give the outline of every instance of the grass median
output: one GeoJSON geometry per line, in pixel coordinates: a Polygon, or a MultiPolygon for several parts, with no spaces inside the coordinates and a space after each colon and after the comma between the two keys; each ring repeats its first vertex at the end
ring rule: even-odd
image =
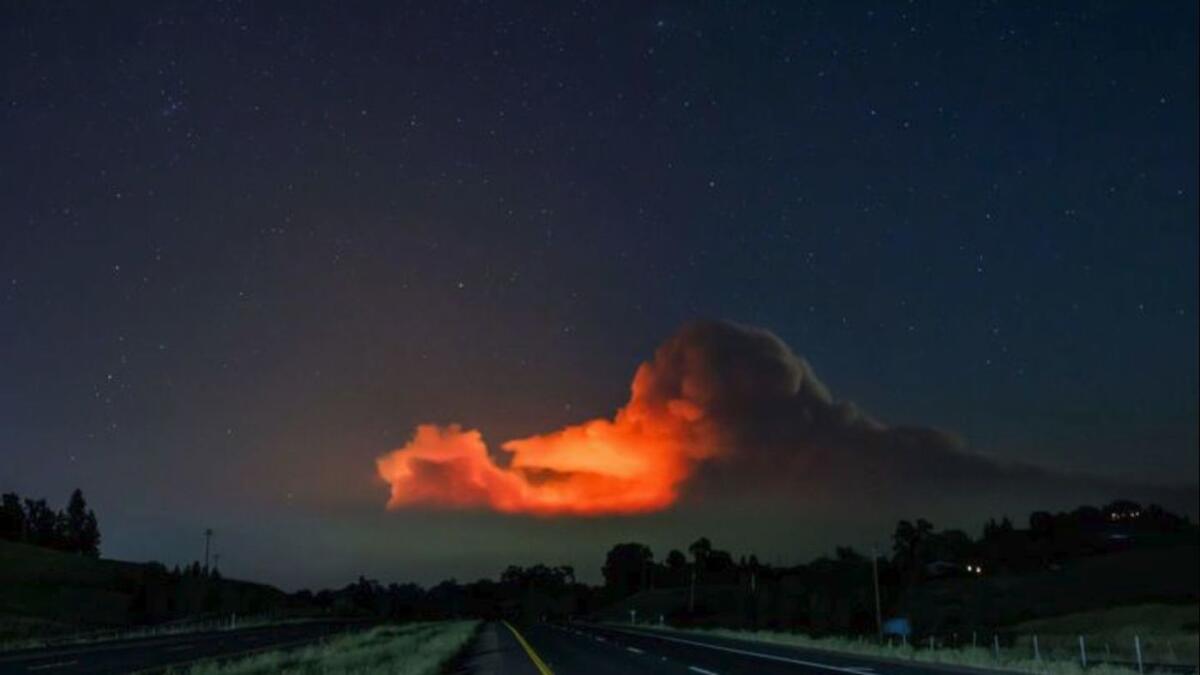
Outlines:
{"type": "Polygon", "coordinates": [[[168,671],[176,675],[254,675],[284,672],[297,675],[383,675],[433,675],[464,648],[474,635],[479,623],[474,621],[446,621],[382,626],[356,633],[339,636],[318,644],[288,649],[275,650],[230,660],[210,661],[168,671]]]}

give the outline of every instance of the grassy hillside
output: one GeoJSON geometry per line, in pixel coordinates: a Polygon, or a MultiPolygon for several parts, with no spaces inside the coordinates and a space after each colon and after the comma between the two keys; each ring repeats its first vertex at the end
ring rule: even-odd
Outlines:
{"type": "Polygon", "coordinates": [[[1142,604],[1075,613],[1024,622],[1013,627],[1012,632],[1020,636],[1018,644],[1031,646],[1031,635],[1038,635],[1042,650],[1057,650],[1076,654],[1078,636],[1083,636],[1098,657],[1131,660],[1136,659],[1133,648],[1135,635],[1140,642],[1144,660],[1148,662],[1197,664],[1200,660],[1200,642],[1197,631],[1200,626],[1200,608],[1195,604],[1170,605],[1156,604],[1142,604]]]}
{"type": "Polygon", "coordinates": [[[1200,547],[1190,545],[1121,552],[1081,558],[1064,563],[1061,568],[1023,575],[951,579],[927,583],[913,588],[901,601],[901,614],[909,616],[919,631],[937,633],[1012,625],[1033,619],[1149,602],[1194,603],[1200,596],[1200,583],[1196,571],[1200,563],[1200,547]]]}
{"type": "Polygon", "coordinates": [[[246,582],[171,575],[162,565],[134,563],[94,558],[0,540],[0,640],[93,628],[117,627],[160,622],[209,614],[256,614],[285,607],[286,595],[274,587],[246,582]]]}
{"type": "Polygon", "coordinates": [[[1024,622],[1013,628],[1020,632],[1043,634],[1065,634],[1069,635],[1084,634],[1109,635],[1116,637],[1132,636],[1137,631],[1144,633],[1196,633],[1200,623],[1200,608],[1195,604],[1169,605],[1156,604],[1142,604],[1088,612],[1082,612],[1024,622]]]}

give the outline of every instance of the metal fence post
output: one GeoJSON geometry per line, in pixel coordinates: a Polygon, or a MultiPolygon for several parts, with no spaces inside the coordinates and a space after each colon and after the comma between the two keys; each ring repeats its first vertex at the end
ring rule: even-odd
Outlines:
{"type": "Polygon", "coordinates": [[[998,661],[1000,656],[999,652],[1000,648],[999,643],[998,634],[994,634],[993,639],[993,646],[994,658],[998,661]]]}
{"type": "Polygon", "coordinates": [[[1134,642],[1137,667],[1139,674],[1143,674],[1143,666],[1142,653],[1140,643],[1140,637],[1135,634],[1134,642]]]}
{"type": "Polygon", "coordinates": [[[1080,652],[1080,659],[1081,667],[1087,669],[1087,658],[1085,642],[1084,637],[1081,635],[1078,636],[1078,641],[1080,652]]]}
{"type": "Polygon", "coordinates": [[[1033,636],[1033,646],[1034,656],[1035,662],[1040,662],[1040,653],[1038,639],[1038,637],[1035,633],[1033,636]]]}

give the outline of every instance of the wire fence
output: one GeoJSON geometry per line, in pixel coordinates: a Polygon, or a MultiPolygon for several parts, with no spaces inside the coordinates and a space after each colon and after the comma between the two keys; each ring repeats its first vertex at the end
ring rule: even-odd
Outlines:
{"type": "Polygon", "coordinates": [[[889,647],[911,649],[915,652],[959,651],[973,654],[976,659],[1000,662],[1028,661],[1035,664],[1074,662],[1084,669],[1101,665],[1117,665],[1140,673],[1155,672],[1196,673],[1200,662],[1200,644],[1196,634],[1166,635],[1128,631],[1120,635],[1050,634],[1017,633],[1005,631],[965,631],[935,635],[913,636],[890,636],[883,639],[889,647]]]}

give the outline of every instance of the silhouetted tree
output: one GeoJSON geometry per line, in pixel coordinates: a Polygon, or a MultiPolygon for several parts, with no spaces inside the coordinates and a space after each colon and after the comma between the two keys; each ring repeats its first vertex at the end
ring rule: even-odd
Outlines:
{"type": "Polygon", "coordinates": [[[1053,515],[1045,511],[1037,511],[1030,514],[1029,519],[1029,528],[1031,536],[1036,539],[1046,539],[1053,537],[1054,523],[1054,519],[1053,515]]]}
{"type": "Polygon", "coordinates": [[[360,576],[356,582],[348,587],[350,598],[355,608],[363,611],[372,612],[377,611],[379,597],[383,591],[378,581],[360,576]]]}
{"type": "Polygon", "coordinates": [[[687,562],[686,556],[682,552],[677,549],[673,549],[668,554],[665,561],[668,569],[674,572],[679,572],[686,566],[687,562]]]}
{"type": "Polygon", "coordinates": [[[732,556],[729,552],[722,550],[712,550],[707,554],[703,568],[709,574],[719,575],[728,573],[737,569],[732,556]]]}
{"type": "Polygon", "coordinates": [[[917,520],[915,525],[906,520],[899,521],[893,535],[893,543],[894,561],[909,585],[920,580],[923,566],[926,560],[925,554],[925,544],[933,530],[933,525],[928,521],[922,518],[917,520]]]}
{"type": "Polygon", "coordinates": [[[606,587],[618,597],[624,597],[643,588],[645,584],[646,567],[654,561],[652,551],[643,544],[630,542],[615,545],[608,553],[602,571],[606,587]]]}
{"type": "Polygon", "coordinates": [[[835,550],[836,559],[840,562],[860,562],[866,559],[865,557],[853,549],[853,547],[845,546],[837,546],[835,550]]]}
{"type": "Polygon", "coordinates": [[[915,558],[918,538],[916,531],[911,522],[907,520],[900,520],[897,524],[893,534],[893,557],[899,567],[903,569],[909,568],[915,558]]]}
{"type": "Polygon", "coordinates": [[[87,515],[87,505],[81,490],[77,488],[71,493],[65,513],[63,538],[65,549],[69,551],[78,551],[81,534],[84,528],[87,515]]]}
{"type": "Polygon", "coordinates": [[[934,555],[942,559],[961,564],[977,554],[977,547],[968,534],[960,530],[945,530],[934,539],[934,555]]]}
{"type": "Polygon", "coordinates": [[[701,537],[690,545],[688,549],[692,555],[693,561],[699,568],[703,569],[708,555],[712,552],[713,548],[710,540],[705,537],[701,537]]]}
{"type": "Polygon", "coordinates": [[[509,566],[501,575],[500,582],[521,590],[534,588],[552,591],[556,591],[566,587],[570,583],[574,583],[574,569],[569,566],[559,566],[551,567],[539,564],[528,568],[517,566],[509,566]]]}
{"type": "Polygon", "coordinates": [[[22,541],[26,539],[26,516],[19,495],[12,493],[5,493],[0,501],[0,539],[11,541],[22,541]]]}
{"type": "Polygon", "coordinates": [[[98,547],[100,538],[97,520],[93,511],[89,509],[81,491],[77,489],[71,494],[63,520],[62,542],[64,550],[97,557],[99,553],[98,547]]]}
{"type": "Polygon", "coordinates": [[[89,509],[85,518],[83,527],[80,533],[78,543],[80,552],[91,557],[99,557],[100,551],[99,547],[101,539],[100,532],[97,519],[93,511],[89,509]]]}
{"type": "Polygon", "coordinates": [[[62,542],[62,522],[59,514],[49,507],[44,499],[37,500],[25,499],[25,508],[27,533],[26,540],[30,543],[40,546],[54,548],[61,548],[62,542]]]}

